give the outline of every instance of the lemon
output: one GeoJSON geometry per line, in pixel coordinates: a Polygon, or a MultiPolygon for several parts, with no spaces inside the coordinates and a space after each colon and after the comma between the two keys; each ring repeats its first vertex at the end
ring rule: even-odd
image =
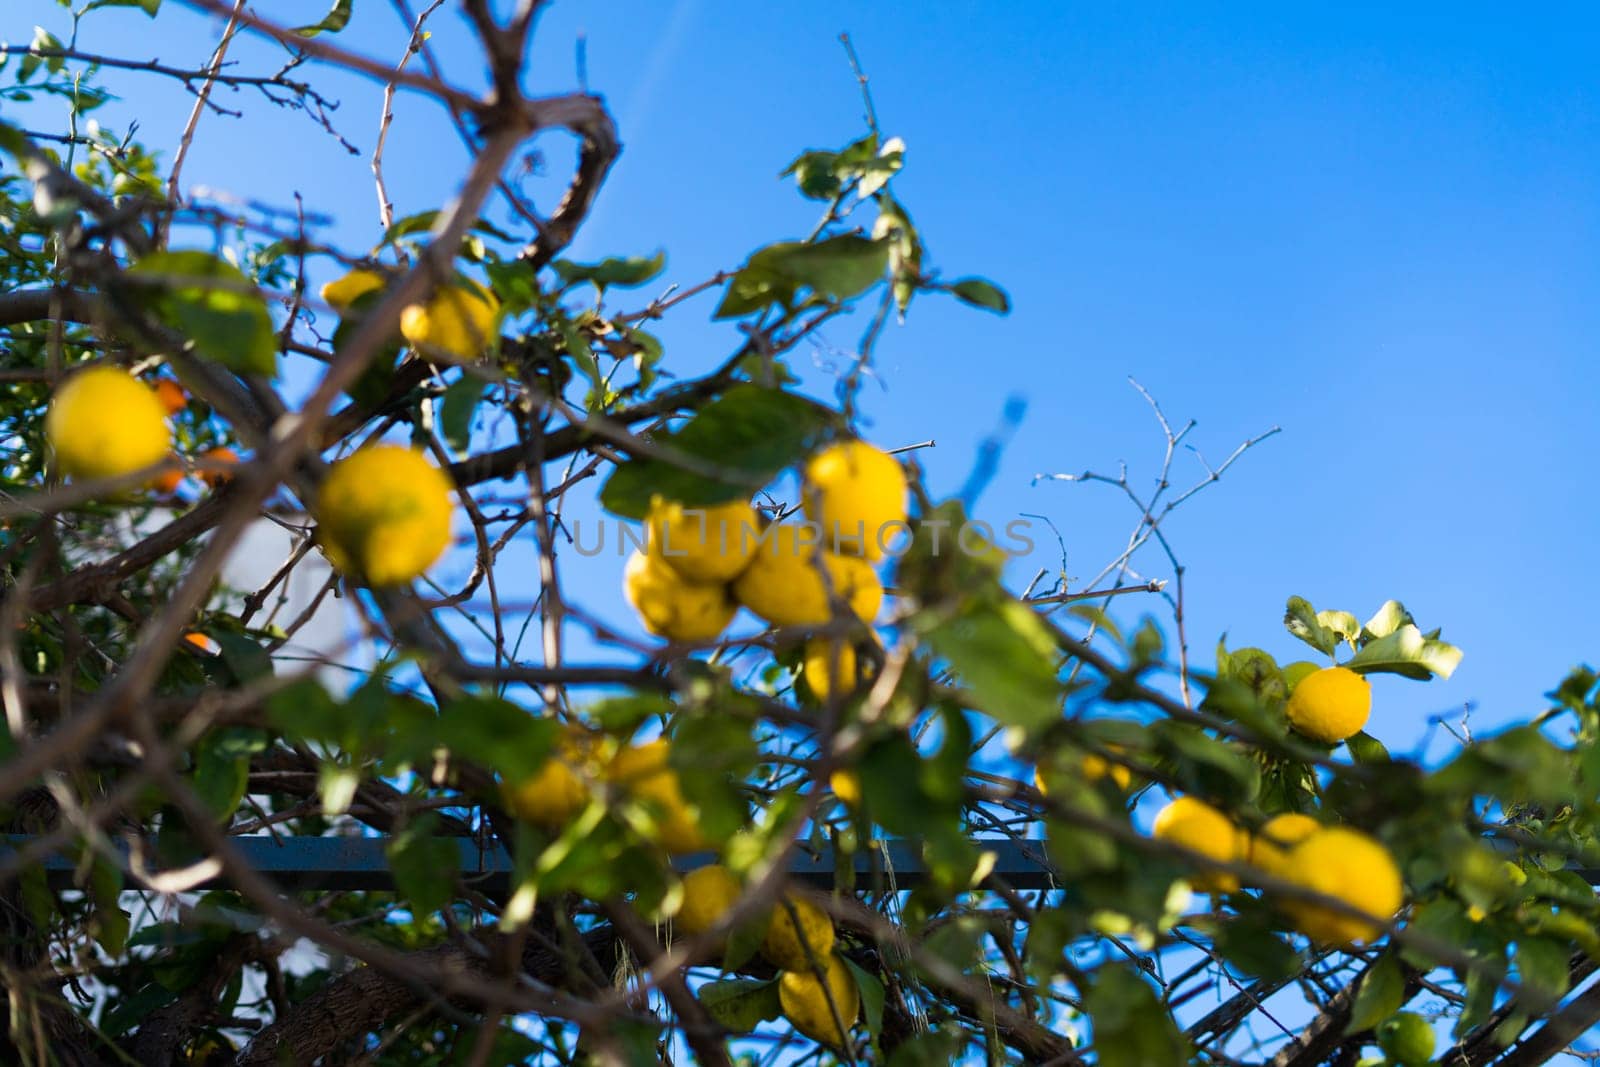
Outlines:
{"type": "Polygon", "coordinates": [[[761,953],[769,962],[784,970],[809,972],[812,967],[811,959],[825,960],[832,951],[835,941],[835,931],[830,917],[812,901],[799,894],[787,894],[775,909],[760,949],[761,953]]]}
{"type": "Polygon", "coordinates": [[[862,796],[860,777],[856,771],[848,769],[840,769],[832,772],[829,779],[830,789],[841,802],[852,808],[859,808],[862,796]]]}
{"type": "Polygon", "coordinates": [[[645,802],[655,814],[658,840],[669,853],[678,854],[709,850],[714,846],[700,831],[693,813],[682,793],[678,773],[669,766],[670,748],[667,740],[657,739],[643,744],[624,747],[613,759],[606,770],[606,777],[632,797],[645,802]]]}
{"type": "Polygon", "coordinates": [[[656,496],[647,517],[647,552],[661,559],[686,580],[703,583],[721,583],[729,581],[743,570],[754,550],[755,538],[760,529],[755,509],[746,501],[700,507],[689,507],[656,496]]]}
{"type": "Polygon", "coordinates": [[[732,583],[735,599],[769,623],[780,626],[817,625],[832,618],[828,591],[843,599],[863,622],[871,623],[882,604],[883,586],[868,563],[856,557],[818,551],[801,539],[799,525],[786,524],[769,527],[742,574],[732,583]],[[825,587],[822,571],[829,577],[825,587]]]}
{"type": "Polygon", "coordinates": [[[1292,726],[1303,735],[1326,744],[1336,744],[1360,731],[1368,720],[1371,709],[1370,685],[1363,676],[1345,667],[1331,667],[1313,673],[1300,680],[1290,695],[1287,707],[1287,715],[1292,726]]]}
{"type": "Polygon", "coordinates": [[[691,643],[711,641],[721,634],[732,620],[737,610],[724,585],[690,582],[659,558],[636,551],[625,566],[623,589],[625,598],[650,633],[673,641],[691,643]]]}
{"type": "Polygon", "coordinates": [[[779,998],[783,1014],[797,1031],[823,1044],[840,1047],[847,1043],[847,1032],[857,1020],[860,1008],[859,993],[853,976],[843,961],[834,954],[822,958],[822,976],[810,969],[785,971],[779,977],[779,998]]]}
{"type": "MultiPolygon", "coordinates": [[[[1196,798],[1181,796],[1174,799],[1157,814],[1151,834],[1157,839],[1180,845],[1213,859],[1232,862],[1244,859],[1247,849],[1247,837],[1225,814],[1196,798]]],[[[1239,879],[1231,873],[1210,869],[1191,877],[1190,881],[1196,889],[1207,892],[1230,892],[1239,889],[1239,879]]]]}
{"type": "Polygon", "coordinates": [[[1376,1033],[1378,1044],[1388,1058],[1400,1067],[1426,1067],[1432,1061],[1435,1049],[1435,1035],[1432,1026],[1426,1018],[1414,1012],[1399,1012],[1381,1024],[1376,1033]]]}
{"type": "Polygon", "coordinates": [[[847,694],[854,690],[858,679],[856,650],[850,642],[815,638],[806,642],[803,653],[802,674],[807,684],[819,702],[826,702],[833,693],[847,694]]]}
{"type": "Polygon", "coordinates": [[[804,488],[805,514],[823,530],[823,543],[832,550],[877,560],[884,556],[886,544],[894,540],[897,530],[906,530],[908,486],[904,470],[894,457],[859,440],[832,445],[815,455],[804,467],[804,488]]]}
{"type": "Polygon", "coordinates": [[[507,808],[520,819],[553,830],[562,828],[588,805],[589,791],[586,776],[592,776],[593,745],[587,735],[578,730],[569,730],[549,758],[534,776],[514,786],[503,784],[502,792],[507,808]]]}
{"type": "Polygon", "coordinates": [[[452,485],[448,477],[420,453],[404,446],[381,444],[364,448],[334,464],[317,495],[318,536],[332,563],[343,572],[360,575],[375,586],[403,584],[423,573],[441,556],[451,539],[452,485]]]}
{"type": "Polygon", "coordinates": [[[679,931],[691,936],[700,934],[710,929],[735,906],[744,891],[742,885],[724,866],[709,865],[690,872],[682,878],[683,903],[674,920],[679,931]]]}
{"type": "Polygon", "coordinates": [[[1322,824],[1311,816],[1299,813],[1283,813],[1270,818],[1249,841],[1249,856],[1251,864],[1276,877],[1289,877],[1288,850],[1322,828],[1322,824]]]}
{"type": "Polygon", "coordinates": [[[376,271],[361,269],[355,269],[335,280],[323,285],[320,291],[321,298],[328,305],[338,310],[342,311],[366,294],[382,289],[386,283],[385,277],[376,271]]]}
{"type": "Polygon", "coordinates": [[[1311,834],[1288,851],[1283,877],[1306,888],[1340,900],[1372,917],[1370,921],[1334,911],[1320,904],[1285,898],[1280,905],[1299,930],[1321,944],[1347,947],[1376,938],[1404,901],[1404,888],[1400,873],[1390,853],[1382,844],[1361,832],[1342,827],[1328,827],[1311,834]]]}
{"type": "MultiPolygon", "coordinates": [[[[1085,753],[1078,763],[1078,769],[1085,780],[1093,784],[1109,777],[1118,790],[1126,791],[1132,785],[1132,773],[1126,766],[1111,761],[1095,753],[1085,753]]],[[[1034,786],[1041,794],[1048,795],[1048,790],[1041,767],[1036,767],[1034,774],[1034,786]]],[[[1114,752],[1122,752],[1121,746],[1109,745],[1109,749],[1114,752]]]]}
{"type": "Polygon", "coordinates": [[[498,302],[492,293],[477,283],[467,282],[442,286],[427,303],[410,305],[403,310],[400,322],[401,333],[407,342],[428,358],[439,362],[456,363],[472,362],[484,354],[497,339],[498,302]]]}
{"type": "Polygon", "coordinates": [[[119,367],[99,365],[72,375],[54,391],[45,419],[45,434],[60,472],[73,478],[96,479],[121,476],[158,463],[169,455],[170,435],[163,404],[154,390],[119,367]]]}

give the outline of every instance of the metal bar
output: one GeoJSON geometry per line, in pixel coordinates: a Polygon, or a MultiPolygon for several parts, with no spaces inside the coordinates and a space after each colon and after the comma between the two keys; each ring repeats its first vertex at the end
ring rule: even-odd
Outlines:
{"type": "MultiPolygon", "coordinates": [[[[385,890],[394,887],[386,852],[390,837],[275,837],[250,835],[231,838],[248,862],[287,891],[352,890],[385,890]]],[[[926,881],[927,873],[917,841],[898,839],[878,842],[854,857],[856,887],[912,889],[926,881]]],[[[996,856],[992,874],[1017,888],[1034,889],[1060,886],[1046,857],[1043,842],[1001,839],[976,842],[996,856]]],[[[500,847],[483,849],[471,838],[450,838],[457,848],[459,871],[476,887],[491,892],[507,890],[512,869],[510,858],[500,847]]],[[[830,851],[814,854],[800,849],[790,863],[790,875],[800,882],[825,887],[835,886],[839,858],[830,851]]],[[[51,854],[43,863],[48,882],[57,888],[72,888],[76,864],[69,855],[51,854]]],[[[34,839],[25,834],[0,836],[0,864],[34,839]]],[[[710,852],[674,857],[674,867],[681,873],[715,861],[710,852]]],[[[172,861],[174,865],[200,860],[200,855],[172,861]]],[[[226,883],[220,878],[201,885],[209,888],[226,883]]],[[[158,837],[153,853],[164,854],[158,837]]]]}
{"type": "MultiPolygon", "coordinates": [[[[248,862],[287,891],[354,890],[388,890],[394,886],[387,855],[390,837],[277,837],[250,835],[231,838],[248,862]]],[[[924,883],[928,877],[918,841],[906,839],[880,841],[854,856],[855,886],[865,889],[912,889],[924,883]]],[[[1048,889],[1065,885],[1048,861],[1043,842],[1006,839],[978,839],[974,843],[995,856],[991,875],[1018,889],[1048,889]]],[[[509,856],[499,847],[483,849],[471,838],[449,838],[457,848],[459,870],[475,887],[499,893],[508,889],[512,866],[509,856]]],[[[790,862],[790,875],[798,881],[822,887],[835,886],[839,858],[831,850],[814,854],[801,848],[790,862]]],[[[72,888],[76,864],[69,856],[54,853],[42,863],[50,884],[58,888],[72,888]]],[[[0,836],[0,864],[34,839],[26,835],[0,836]]],[[[712,852],[674,857],[674,867],[682,873],[715,861],[712,852]]],[[[1571,868],[1591,884],[1600,884],[1600,868],[1571,868]]],[[[200,859],[199,855],[174,861],[175,865],[200,859]]],[[[162,854],[159,836],[153,851],[162,854]]],[[[220,878],[203,886],[225,884],[220,878]]]]}

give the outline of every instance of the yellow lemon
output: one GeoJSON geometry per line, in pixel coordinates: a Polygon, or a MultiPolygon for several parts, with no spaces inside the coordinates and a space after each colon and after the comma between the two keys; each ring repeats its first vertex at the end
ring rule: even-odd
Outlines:
{"type": "Polygon", "coordinates": [[[674,920],[677,929],[687,935],[698,935],[710,929],[735,906],[744,891],[742,885],[726,868],[719,865],[709,865],[690,872],[682,878],[683,903],[674,920]]]}
{"type": "Polygon", "coordinates": [[[54,391],[45,419],[45,434],[59,470],[70,477],[85,479],[113,478],[154,465],[169,456],[170,436],[164,405],[154,390],[119,367],[99,365],[72,375],[54,391]]]}
{"type": "MultiPolygon", "coordinates": [[[[1154,822],[1152,834],[1156,839],[1178,844],[1212,859],[1232,862],[1246,858],[1247,837],[1226,815],[1202,801],[1192,797],[1181,796],[1174,799],[1158,813],[1154,822]]],[[[1189,878],[1196,889],[1207,892],[1230,892],[1239,889],[1239,879],[1230,873],[1210,868],[1189,878]]]]}
{"type": "Polygon", "coordinates": [[[841,769],[832,772],[829,779],[829,786],[836,797],[846,805],[852,808],[860,808],[862,794],[859,774],[855,770],[841,769]]]}
{"type": "Polygon", "coordinates": [[[451,540],[452,484],[447,476],[419,452],[403,446],[382,444],[364,448],[334,464],[317,495],[318,537],[331,561],[343,572],[360,575],[375,586],[402,584],[422,574],[441,556],[451,540]]]}
{"type": "MultiPolygon", "coordinates": [[[[1118,789],[1125,791],[1132,785],[1132,774],[1128,767],[1118,763],[1114,763],[1095,753],[1085,753],[1079,762],[1079,770],[1085,780],[1091,783],[1098,782],[1109,777],[1118,789]]],[[[1042,794],[1048,794],[1047,786],[1041,769],[1036,767],[1034,777],[1035,788],[1042,794]]],[[[1121,752],[1120,746],[1108,745],[1109,750],[1121,752]]]]}
{"type": "Polygon", "coordinates": [[[665,561],[686,580],[703,583],[728,582],[743,570],[754,548],[753,541],[760,528],[755,509],[746,501],[691,508],[658,497],[654,498],[647,519],[647,552],[665,561]]]}
{"type": "Polygon", "coordinates": [[[847,694],[854,690],[858,679],[856,650],[850,642],[815,638],[805,642],[801,671],[808,686],[819,701],[826,702],[833,693],[847,694]]]}
{"type": "Polygon", "coordinates": [[[1359,674],[1345,667],[1331,667],[1313,673],[1300,680],[1290,695],[1287,707],[1288,720],[1298,732],[1312,739],[1329,744],[1336,744],[1360,731],[1368,720],[1371,709],[1370,684],[1359,674]]]}
{"type": "Polygon", "coordinates": [[[373,270],[355,269],[321,287],[320,296],[325,303],[337,310],[342,311],[366,294],[382,289],[386,283],[385,276],[373,270]]]}
{"type": "Polygon", "coordinates": [[[1287,856],[1290,849],[1322,828],[1322,824],[1311,816],[1299,813],[1283,813],[1270,818],[1249,841],[1250,863],[1269,874],[1288,878],[1287,856]]]}
{"type": "Polygon", "coordinates": [[[835,941],[835,932],[831,919],[823,910],[803,895],[788,893],[775,909],[760,951],[769,962],[784,970],[810,972],[812,959],[825,960],[832,951],[835,941]]]}
{"type": "Polygon", "coordinates": [[[786,971],[779,977],[779,998],[783,1013],[796,1030],[815,1041],[840,1048],[848,1042],[847,1033],[857,1020],[860,1007],[859,993],[853,976],[843,961],[834,954],[823,958],[822,976],[810,969],[786,971]]]}
{"type": "Polygon", "coordinates": [[[410,305],[403,310],[400,323],[401,332],[406,341],[429,359],[439,362],[462,363],[474,361],[483,355],[497,339],[498,301],[490,291],[474,282],[441,286],[427,303],[410,305]]]}
{"type": "Polygon", "coordinates": [[[824,544],[836,552],[862,555],[871,560],[881,559],[889,545],[906,529],[908,486],[903,468],[894,457],[859,440],[832,445],[813,456],[804,469],[804,496],[806,517],[822,527],[824,544]]]}
{"type": "Polygon", "coordinates": [[[682,792],[678,773],[669,766],[670,750],[667,740],[657,739],[643,744],[624,747],[613,759],[606,770],[606,777],[632,797],[644,801],[655,814],[659,842],[669,853],[678,854],[709,850],[714,846],[702,833],[682,792]]]}
{"type": "Polygon", "coordinates": [[[690,643],[711,641],[721,634],[732,620],[737,610],[724,585],[690,582],[659,558],[636,551],[625,566],[623,589],[626,600],[639,616],[646,630],[653,634],[673,641],[690,643]]]}
{"type": "Polygon", "coordinates": [[[735,599],[769,623],[780,626],[816,625],[830,620],[829,586],[863,622],[871,623],[883,603],[883,587],[868,563],[855,557],[817,551],[815,544],[801,536],[801,527],[789,523],[768,527],[743,573],[732,583],[735,599]],[[827,572],[828,584],[824,584],[822,572],[827,572]]]}
{"type": "Polygon", "coordinates": [[[1347,947],[1375,939],[1404,902],[1403,880],[1391,855],[1381,843],[1363,833],[1344,827],[1327,827],[1313,833],[1289,850],[1285,863],[1284,877],[1306,888],[1342,901],[1371,917],[1370,921],[1333,911],[1323,905],[1286,898],[1281,901],[1282,909],[1300,931],[1323,945],[1347,947]]]}
{"type": "Polygon", "coordinates": [[[589,800],[588,780],[593,778],[593,746],[588,736],[580,731],[570,730],[534,777],[514,786],[503,785],[502,792],[507,808],[519,818],[551,830],[560,829],[585,808],[589,800]]]}

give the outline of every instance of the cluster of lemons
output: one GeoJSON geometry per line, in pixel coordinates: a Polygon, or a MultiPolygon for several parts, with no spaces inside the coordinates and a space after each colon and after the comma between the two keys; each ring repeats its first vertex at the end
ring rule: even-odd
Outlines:
{"type": "MultiPolygon", "coordinates": [[[[1255,834],[1235,824],[1228,816],[1195,797],[1179,796],[1159,812],[1152,827],[1153,837],[1181,845],[1216,861],[1246,864],[1268,875],[1343,902],[1368,918],[1344,913],[1327,906],[1285,895],[1276,903],[1297,929],[1321,944],[1346,947],[1375,939],[1404,902],[1404,885],[1398,868],[1388,849],[1369,835],[1344,826],[1327,826],[1305,813],[1284,813],[1269,819],[1255,834]]],[[[1330,667],[1300,678],[1290,695],[1286,711],[1291,725],[1303,735],[1328,744],[1340,743],[1360,730],[1369,718],[1371,707],[1370,683],[1346,667],[1330,667]]],[[[1241,887],[1238,875],[1215,869],[1195,878],[1196,889],[1214,892],[1233,892],[1241,887]]]]}
{"type": "MultiPolygon", "coordinates": [[[[453,364],[469,363],[481,358],[497,340],[501,306],[492,292],[478,283],[458,277],[453,283],[438,287],[426,302],[410,304],[401,311],[400,333],[412,348],[434,362],[453,364]]],[[[382,290],[390,281],[383,273],[369,269],[356,269],[322,287],[321,295],[325,303],[345,314],[360,298],[382,290]]]]}
{"type": "MultiPolygon", "coordinates": [[[[906,523],[909,483],[895,457],[859,440],[849,440],[825,447],[810,458],[801,472],[805,522],[764,523],[748,500],[697,508],[656,497],[647,517],[646,546],[632,555],[624,568],[623,593],[649,632],[675,642],[702,643],[717,639],[742,605],[774,627],[816,627],[832,620],[836,601],[869,626],[881,607],[885,591],[872,565],[883,557],[890,532],[906,523]]],[[[836,679],[841,690],[855,687],[857,657],[850,641],[812,639],[805,644],[803,672],[812,692],[825,701],[836,679]]]]}
{"type": "MultiPolygon", "coordinates": [[[[779,969],[778,992],[783,1013],[796,1030],[824,1044],[842,1047],[860,1012],[859,990],[847,964],[836,951],[836,932],[829,916],[804,894],[790,892],[783,895],[777,906],[756,920],[764,927],[759,951],[765,959],[779,969]]],[[[737,878],[723,866],[711,865],[694,870],[683,878],[684,902],[674,921],[679,931],[692,936],[712,931],[736,905],[745,890],[737,878]]]]}
{"type": "MultiPolygon", "coordinates": [[[[54,393],[46,415],[45,433],[55,465],[62,474],[75,479],[108,479],[122,476],[177,458],[172,449],[172,432],[167,420],[187,408],[188,396],[177,382],[163,378],[149,384],[113,364],[99,364],[72,375],[54,393]]],[[[232,449],[219,448],[206,451],[197,458],[205,465],[196,475],[204,483],[214,488],[230,479],[229,467],[239,461],[232,449]]],[[[185,477],[184,470],[176,464],[152,480],[151,487],[164,496],[175,492],[185,477]]]]}

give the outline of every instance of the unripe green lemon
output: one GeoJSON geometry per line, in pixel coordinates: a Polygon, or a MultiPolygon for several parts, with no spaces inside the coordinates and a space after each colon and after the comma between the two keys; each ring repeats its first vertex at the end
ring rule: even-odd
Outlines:
{"type": "Polygon", "coordinates": [[[1359,674],[1345,667],[1331,667],[1316,672],[1301,679],[1290,694],[1287,707],[1287,715],[1292,726],[1303,735],[1326,744],[1336,744],[1361,731],[1371,714],[1371,685],[1359,674]]]}
{"type": "Polygon", "coordinates": [[[1435,1036],[1433,1028],[1426,1018],[1414,1012],[1399,1012],[1378,1027],[1376,1036],[1380,1047],[1392,1062],[1403,1067],[1425,1067],[1432,1062],[1435,1049],[1435,1036]]]}
{"type": "Polygon", "coordinates": [[[344,573],[360,575],[374,586],[403,584],[422,574],[441,556],[451,540],[452,484],[447,476],[419,452],[403,446],[382,444],[363,448],[334,464],[319,490],[315,507],[319,540],[332,563],[344,573]]]}
{"type": "Polygon", "coordinates": [[[45,419],[45,434],[57,467],[66,476],[82,479],[100,479],[121,476],[158,463],[169,455],[170,435],[165,409],[156,392],[121,368],[104,364],[73,374],[54,391],[45,419]]]}
{"type": "Polygon", "coordinates": [[[831,550],[877,560],[885,554],[883,546],[894,538],[897,529],[904,529],[907,515],[907,479],[903,469],[894,457],[858,440],[833,445],[817,453],[805,466],[803,487],[805,515],[823,529],[823,544],[831,550]]]}

